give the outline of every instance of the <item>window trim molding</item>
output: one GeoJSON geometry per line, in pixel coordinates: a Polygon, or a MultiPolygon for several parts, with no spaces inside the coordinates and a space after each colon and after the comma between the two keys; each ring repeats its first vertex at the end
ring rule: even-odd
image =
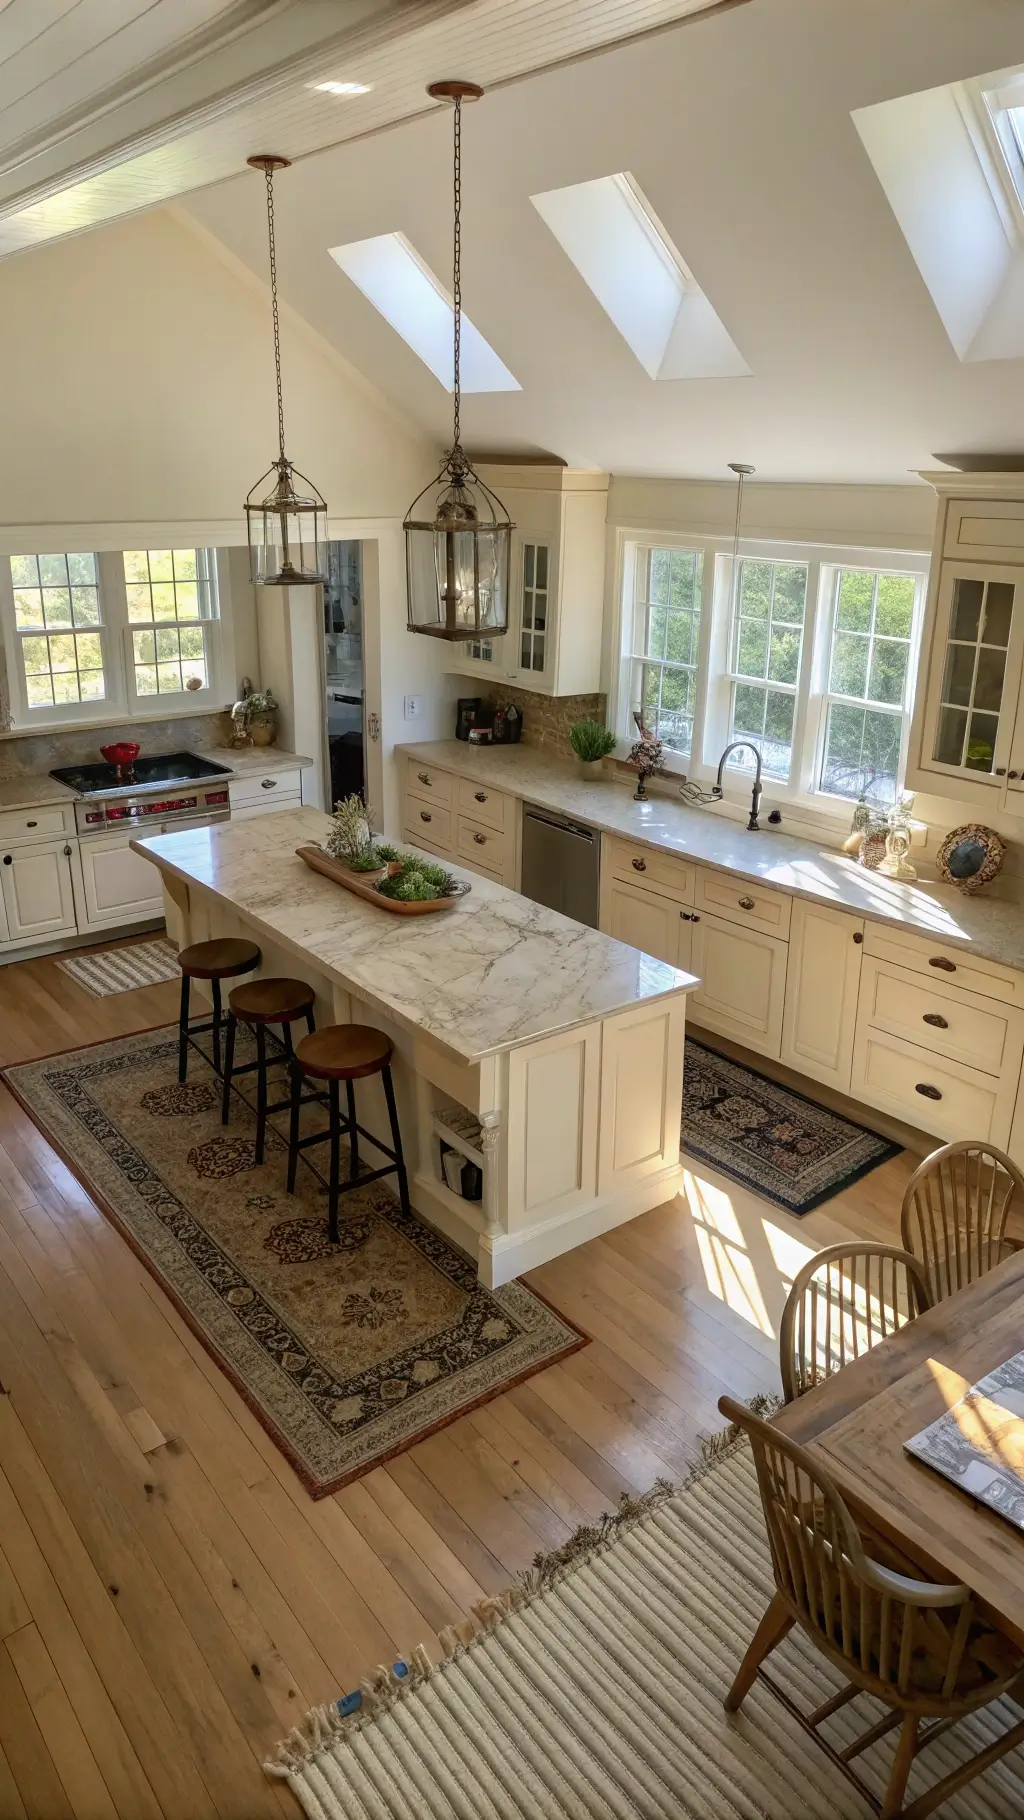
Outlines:
{"type": "MultiPolygon", "coordinates": [[[[904,711],[899,776],[904,779],[914,709],[931,555],[925,548],[886,549],[876,544],[841,545],[807,540],[743,538],[738,548],[741,558],[808,562],[808,610],[814,621],[806,628],[794,723],[795,766],[788,784],[770,777],[765,779],[765,807],[776,804],[833,825],[848,824],[853,801],[815,789],[825,725],[823,675],[828,655],[828,628],[822,625],[821,591],[824,574],[842,568],[912,574],[919,577],[909,668],[913,681],[909,707],[904,711]]],[[[631,603],[635,598],[635,564],[637,547],[700,549],[704,554],[699,673],[707,682],[697,693],[690,760],[665,751],[665,781],[689,779],[706,786],[716,779],[718,756],[728,742],[729,679],[727,666],[730,613],[715,610],[731,577],[732,537],[725,532],[662,530],[650,521],[615,527],[615,560],[612,569],[608,722],[616,736],[615,758],[626,759],[633,741],[623,727],[630,707],[632,652],[626,649],[623,621],[628,589],[631,603]]],[[[740,806],[750,790],[747,775],[728,768],[724,778],[726,803],[740,806]]]]}

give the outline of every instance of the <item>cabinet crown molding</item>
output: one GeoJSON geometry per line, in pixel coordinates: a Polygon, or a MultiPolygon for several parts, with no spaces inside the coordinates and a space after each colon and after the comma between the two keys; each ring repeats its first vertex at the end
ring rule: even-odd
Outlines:
{"type": "Polygon", "coordinates": [[[1024,470],[1005,472],[965,472],[945,470],[918,470],[919,478],[933,488],[940,498],[959,497],[1024,500],[1024,470]]]}

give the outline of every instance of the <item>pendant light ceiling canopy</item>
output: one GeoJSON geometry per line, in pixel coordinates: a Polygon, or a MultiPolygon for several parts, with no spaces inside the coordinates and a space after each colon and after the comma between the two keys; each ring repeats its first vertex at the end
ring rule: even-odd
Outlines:
{"type": "Polygon", "coordinates": [[[327,579],[327,506],[318,489],[293,467],[286,454],[285,443],[274,220],[273,172],[288,167],[291,161],[279,155],[260,154],[248,158],[247,165],[264,173],[266,184],[269,252],[279,443],[278,457],[247,496],[246,509],[251,581],[260,586],[296,586],[322,582],[327,579]]]}
{"type": "Polygon", "coordinates": [[[454,406],[453,442],[440,471],[409,508],[405,521],[409,629],[452,642],[496,638],[507,632],[511,532],[514,527],[502,503],[477,476],[461,444],[461,103],[480,99],[484,91],[477,84],[453,79],[430,84],[427,91],[432,99],[452,101],[454,109],[453,382],[454,406]]]}

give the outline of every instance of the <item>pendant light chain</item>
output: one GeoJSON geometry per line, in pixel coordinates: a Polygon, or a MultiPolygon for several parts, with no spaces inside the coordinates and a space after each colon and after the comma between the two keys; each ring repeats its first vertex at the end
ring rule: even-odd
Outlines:
{"type": "Polygon", "coordinates": [[[269,258],[277,400],[280,460],[286,462],[280,341],[279,307],[278,298],[275,237],[273,182],[273,168],[269,167],[265,170],[269,248],[269,258]]]}
{"type": "Polygon", "coordinates": [[[454,200],[453,283],[454,361],[453,370],[454,392],[454,449],[460,447],[461,371],[461,97],[456,96],[454,103],[454,163],[453,176],[454,200]]]}

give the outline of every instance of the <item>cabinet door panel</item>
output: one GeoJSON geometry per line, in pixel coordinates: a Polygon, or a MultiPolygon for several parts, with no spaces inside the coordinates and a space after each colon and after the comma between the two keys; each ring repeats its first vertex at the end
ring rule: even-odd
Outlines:
{"type": "Polygon", "coordinates": [[[603,896],[601,926],[604,932],[623,942],[673,966],[688,967],[690,920],[681,913],[681,907],[670,899],[611,879],[607,885],[603,896]]]}
{"type": "Polygon", "coordinates": [[[691,969],[702,981],[690,1000],[693,1022],[728,1036],[750,1048],[776,1057],[780,1055],[787,962],[787,944],[779,939],[702,914],[693,925],[691,969]]]}
{"type": "Polygon", "coordinates": [[[619,1189],[679,1162],[685,1020],[685,1002],[682,998],[644,1006],[607,1020],[603,1028],[602,1049],[598,1187],[602,1194],[619,1189]]]}
{"type": "Polygon", "coordinates": [[[113,925],[160,916],[163,909],[163,895],[159,871],[152,863],[130,849],[128,834],[122,839],[83,840],[80,850],[82,877],[87,927],[113,925]]]}
{"type": "Polygon", "coordinates": [[[1003,795],[1010,756],[1024,645],[1024,569],[946,562],[941,571],[928,672],[927,696],[922,731],[920,762],[922,770],[955,782],[967,792],[967,799],[997,805],[1003,795]]]}
{"type": "Polygon", "coordinates": [[[71,874],[64,841],[11,850],[4,854],[0,874],[10,940],[14,942],[74,930],[76,926],[71,874]]]}
{"type": "Polygon", "coordinates": [[[796,901],[793,907],[781,1059],[794,1068],[845,1092],[849,1092],[862,956],[863,921],[830,908],[796,901]]]}

